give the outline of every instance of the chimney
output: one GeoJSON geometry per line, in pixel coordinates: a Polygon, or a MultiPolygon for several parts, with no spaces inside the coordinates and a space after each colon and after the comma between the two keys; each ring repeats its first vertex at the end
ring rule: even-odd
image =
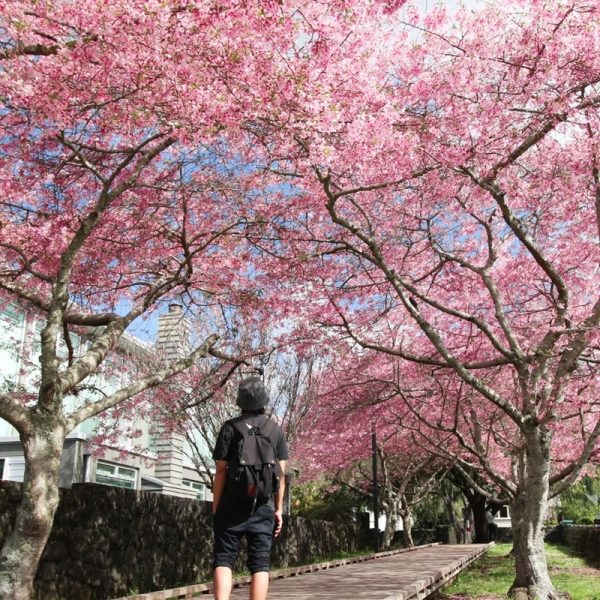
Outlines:
{"type": "MultiPolygon", "coordinates": [[[[191,350],[190,345],[191,326],[184,313],[184,307],[180,304],[170,304],[167,312],[159,316],[158,329],[158,336],[156,344],[157,354],[166,362],[171,362],[189,354],[191,350]]],[[[176,485],[181,485],[183,473],[183,453],[184,439],[182,435],[159,424],[157,434],[156,442],[157,463],[155,467],[155,476],[176,485]]]]}
{"type": "Polygon", "coordinates": [[[157,351],[167,360],[174,360],[187,355],[190,351],[190,339],[191,327],[189,321],[185,318],[183,306],[179,304],[170,304],[167,312],[159,316],[158,331],[158,337],[156,345],[157,351]]]}
{"type": "Polygon", "coordinates": [[[182,485],[184,453],[183,454],[184,441],[184,437],[180,434],[160,426],[157,435],[155,442],[156,446],[157,461],[154,471],[155,476],[176,485],[182,485]]]}

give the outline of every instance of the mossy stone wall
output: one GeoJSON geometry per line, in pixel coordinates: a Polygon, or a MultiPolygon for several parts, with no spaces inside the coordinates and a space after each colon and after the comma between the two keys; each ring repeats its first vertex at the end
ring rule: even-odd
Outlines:
{"type": "MultiPolygon", "coordinates": [[[[209,503],[94,484],[80,484],[61,491],[61,498],[51,535],[42,558],[36,579],[36,597],[40,600],[98,600],[169,588],[208,580],[211,576],[212,548],[212,519],[209,503]]],[[[293,517],[285,517],[283,534],[275,541],[272,553],[273,565],[283,567],[309,563],[344,552],[354,552],[364,541],[365,537],[361,529],[353,523],[340,524],[293,517]]],[[[20,494],[20,484],[0,481],[0,544],[11,528],[20,494]]],[[[243,552],[239,560],[240,570],[244,565],[245,557],[243,552]]]]}

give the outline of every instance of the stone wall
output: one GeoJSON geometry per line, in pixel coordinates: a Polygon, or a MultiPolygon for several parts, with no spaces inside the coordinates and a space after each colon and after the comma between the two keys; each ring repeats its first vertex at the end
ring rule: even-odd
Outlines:
{"type": "MultiPolygon", "coordinates": [[[[91,484],[79,484],[68,490],[63,490],[52,533],[41,561],[36,580],[36,597],[40,600],[74,599],[81,600],[97,600],[162,589],[208,580],[211,576],[212,520],[209,503],[91,484]]],[[[273,546],[273,564],[282,567],[313,562],[323,557],[356,550],[363,538],[360,528],[352,524],[338,524],[293,517],[285,518],[283,533],[273,546]]],[[[9,482],[0,482],[0,542],[4,539],[14,521],[14,511],[20,496],[20,485],[9,482]]],[[[244,555],[239,559],[239,569],[243,568],[244,555]]]]}
{"type": "Polygon", "coordinates": [[[593,564],[600,564],[600,525],[574,525],[561,523],[560,528],[561,538],[562,542],[574,550],[593,564]]]}

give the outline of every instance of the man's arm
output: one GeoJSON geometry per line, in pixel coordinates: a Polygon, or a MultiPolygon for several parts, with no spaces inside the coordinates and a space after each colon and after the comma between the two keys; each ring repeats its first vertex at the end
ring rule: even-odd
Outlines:
{"type": "Polygon", "coordinates": [[[286,486],[285,484],[286,460],[280,460],[279,465],[281,474],[280,477],[280,483],[278,491],[275,497],[275,521],[276,525],[274,535],[276,537],[281,533],[283,522],[283,504],[286,486]]]}
{"type": "Polygon", "coordinates": [[[212,512],[215,514],[221,501],[225,485],[228,465],[228,462],[224,460],[216,460],[216,471],[213,483],[213,493],[212,512]]]}

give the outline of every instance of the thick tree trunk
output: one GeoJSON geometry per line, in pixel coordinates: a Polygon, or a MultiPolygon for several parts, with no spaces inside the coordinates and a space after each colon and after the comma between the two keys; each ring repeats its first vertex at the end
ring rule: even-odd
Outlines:
{"type": "Polygon", "coordinates": [[[15,526],[6,539],[0,554],[0,598],[15,600],[28,600],[32,597],[34,580],[40,559],[50,533],[59,498],[59,480],[60,462],[64,439],[63,428],[50,426],[43,429],[36,428],[35,434],[24,436],[23,441],[26,463],[26,469],[21,502],[17,510],[15,526]]]}
{"type": "Polygon", "coordinates": [[[489,541],[489,535],[485,513],[486,499],[483,495],[475,493],[467,496],[467,499],[473,515],[474,541],[476,543],[485,543],[489,541]]]}
{"type": "Polygon", "coordinates": [[[475,543],[484,543],[488,541],[488,534],[485,510],[487,498],[475,489],[473,489],[467,479],[458,470],[451,470],[452,480],[461,490],[468,503],[471,510],[472,516],[471,526],[472,530],[471,541],[475,543]]]}
{"type": "Polygon", "coordinates": [[[555,600],[565,598],[565,595],[554,589],[548,573],[544,543],[543,524],[547,509],[548,500],[550,460],[549,451],[549,436],[538,428],[529,435],[525,472],[521,488],[513,500],[512,505],[513,550],[515,558],[515,577],[510,592],[518,598],[526,597],[532,600],[555,600]]]}

